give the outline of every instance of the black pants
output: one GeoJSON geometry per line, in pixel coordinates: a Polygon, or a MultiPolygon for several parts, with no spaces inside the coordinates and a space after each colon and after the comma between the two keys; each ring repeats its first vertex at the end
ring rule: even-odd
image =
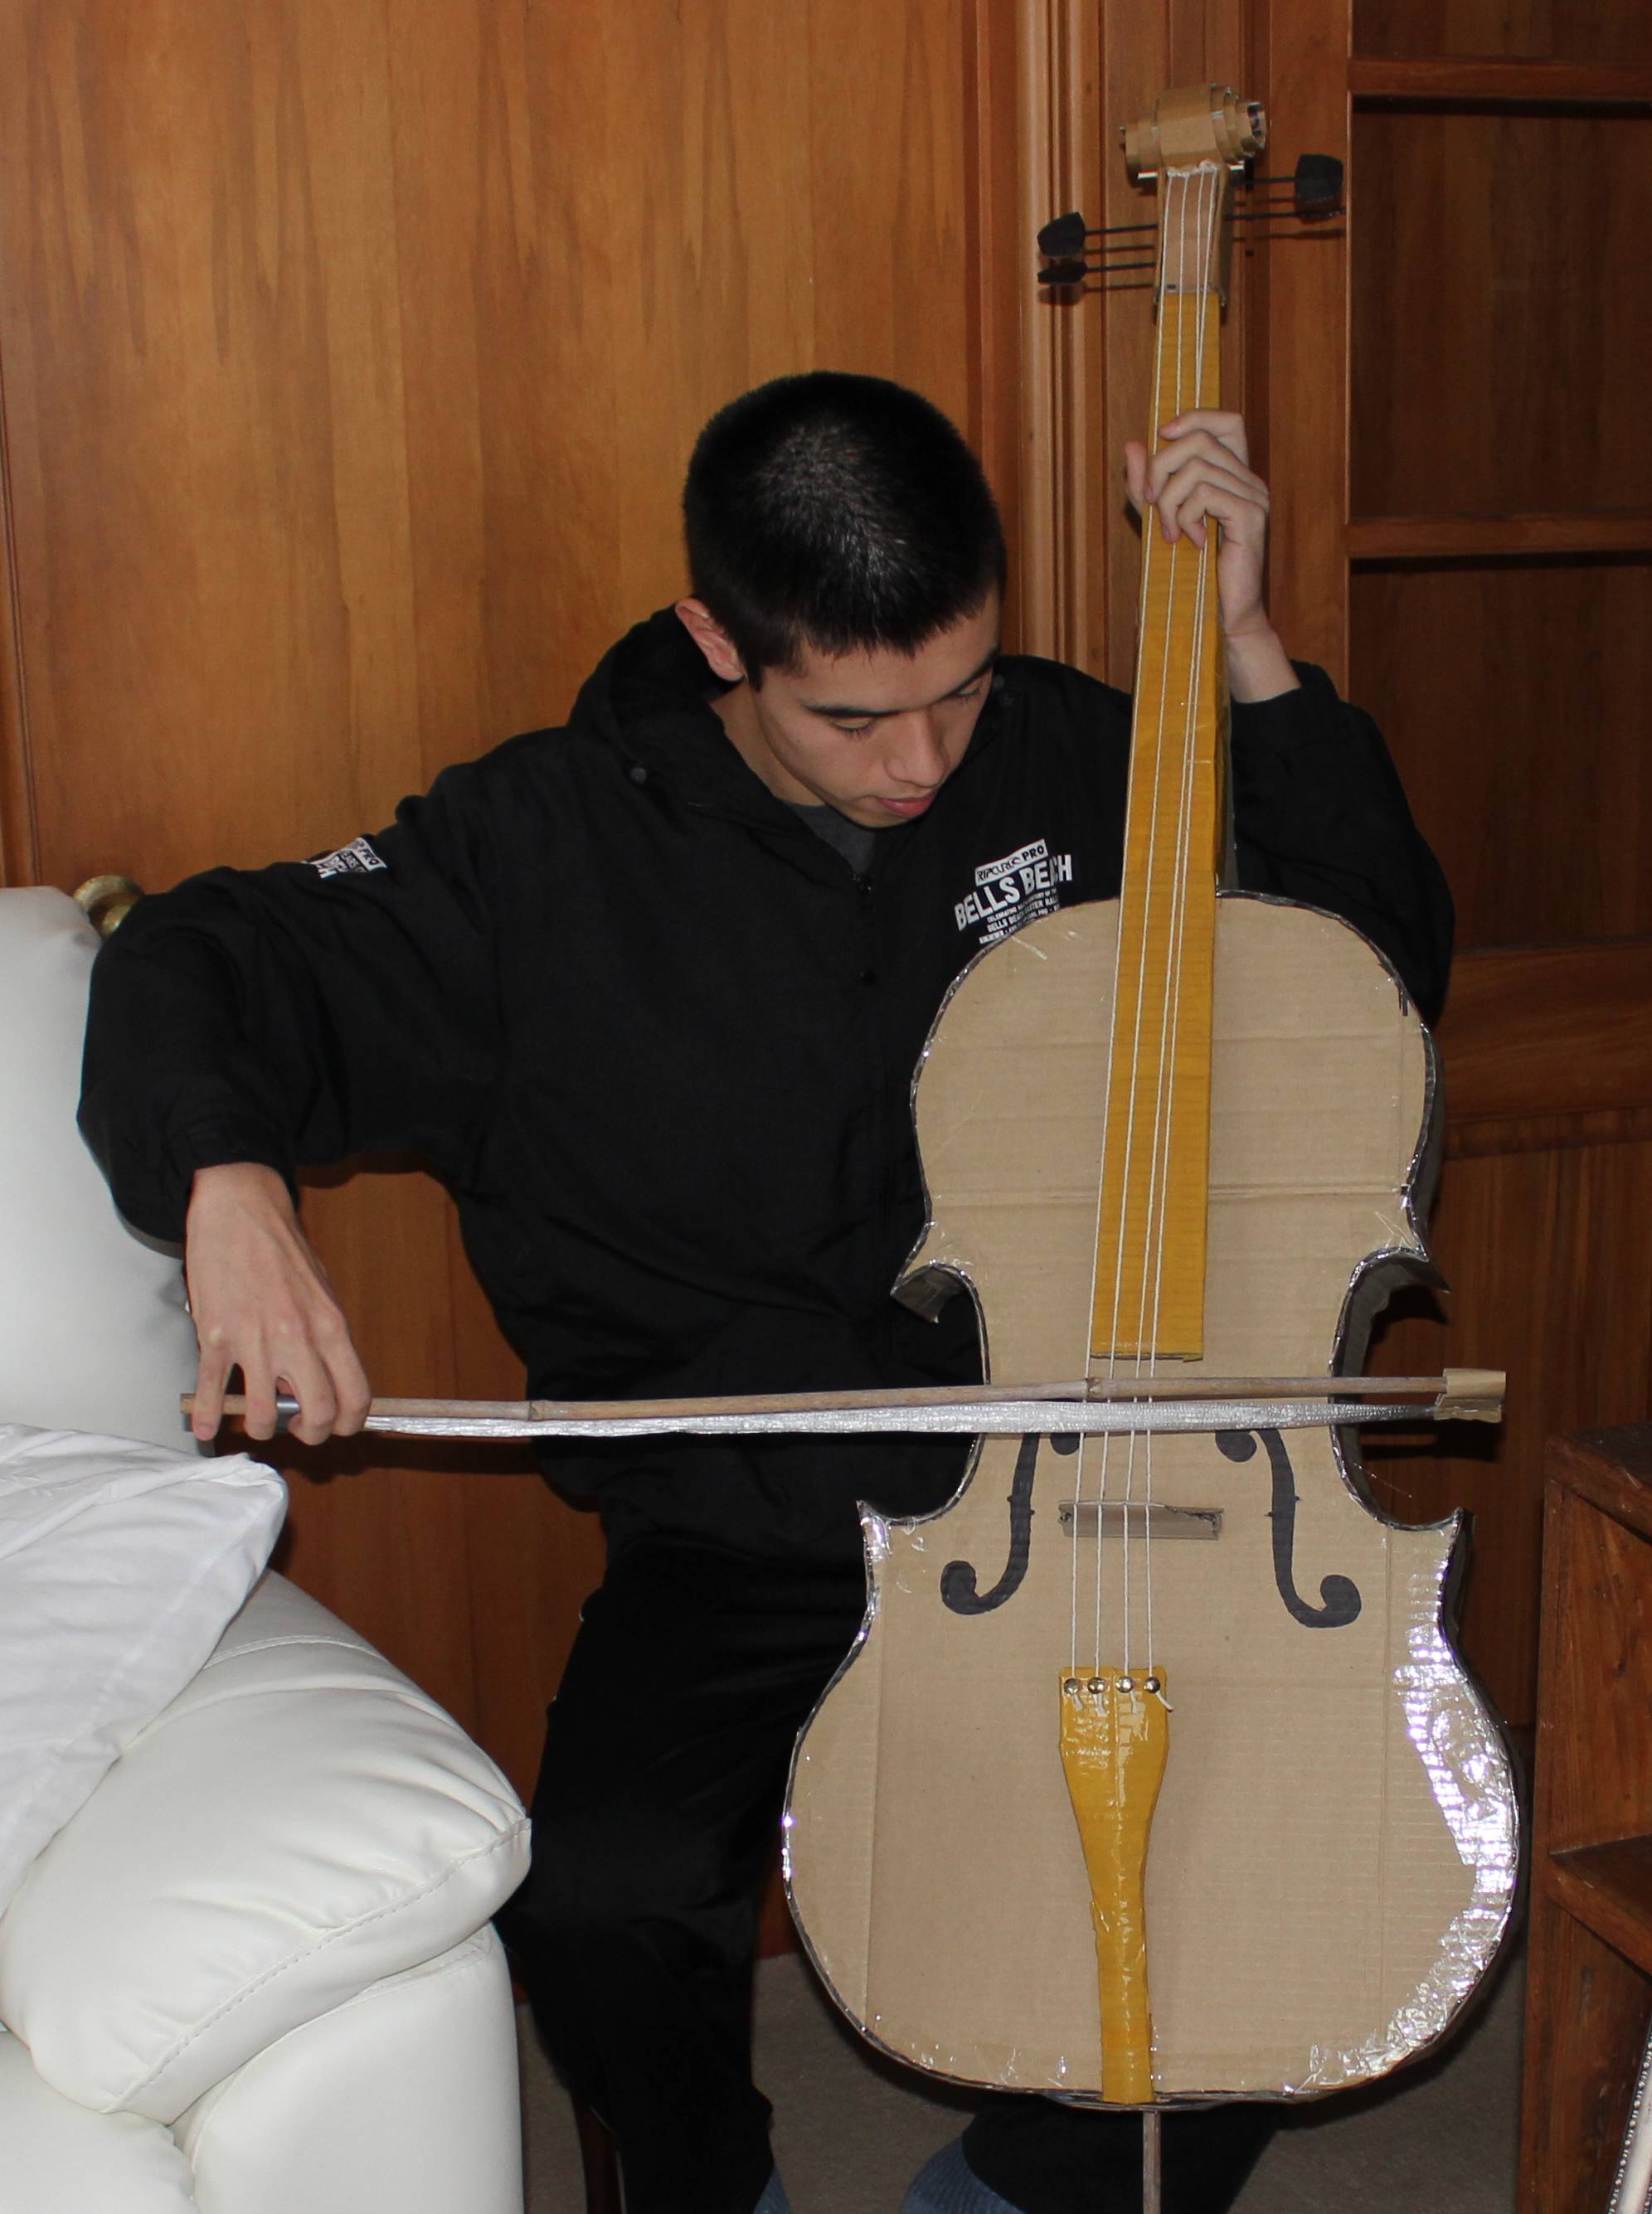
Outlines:
{"type": "MultiPolygon", "coordinates": [[[[759,1889],[772,1858],[793,1739],[854,1636],[866,1604],[861,1571],[782,1567],[688,1546],[649,1544],[621,1552],[586,1608],[561,1689],[551,1708],[534,1813],[533,1868],[501,1919],[548,2046],[573,2086],[606,2120],[619,2139],[629,2214],[750,2214],[770,2171],[769,2105],[750,2082],[750,1992],[759,1889]]],[[[1004,2097],[988,2101],[964,2140],[971,2168],[1026,2214],[1096,2214],[1139,2205],[1139,2128],[1131,2117],[1079,2113],[1034,2099],[1004,2097]]],[[[1181,2138],[1221,2116],[1174,2118],[1167,2133],[1167,2167],[1181,2138]]],[[[1170,2201],[1174,2214],[1215,2214],[1227,2200],[1214,2195],[1170,2201]]]]}

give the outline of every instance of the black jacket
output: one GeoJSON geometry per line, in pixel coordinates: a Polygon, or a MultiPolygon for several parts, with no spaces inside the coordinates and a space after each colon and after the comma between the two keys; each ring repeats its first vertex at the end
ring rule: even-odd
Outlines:
{"type": "MultiPolygon", "coordinates": [[[[393,828],[315,861],[203,875],[136,908],[95,967],[81,1121],[125,1215],[144,1232],[177,1240],[195,1168],[242,1159],[292,1170],[368,1150],[421,1151],[456,1194],[468,1254],[538,1396],[699,1393],[952,1380],[976,1373],[974,1318],[965,1297],[926,1323],[888,1295],[922,1225],[909,1088],[916,1058],[948,984],[983,941],[1037,912],[1117,891],[1129,725],[1124,697],[1067,668],[1025,657],[1002,663],[966,757],[923,818],[880,832],[864,880],[759,781],[725,737],[699,653],[668,612],[621,639],[583,688],[566,730],[520,736],[403,804],[393,828]]],[[[1233,713],[1236,852],[1241,884],[1335,909],[1386,951],[1426,1014],[1444,989],[1450,902],[1375,729],[1311,669],[1300,692],[1233,713]]],[[[939,1503],[958,1480],[958,1441],[798,1440],[556,1447],[547,1471],[572,1491],[597,1489],[614,1540],[662,1526],[767,1554],[854,1555],[856,1499],[907,1512],[939,1503]]]]}

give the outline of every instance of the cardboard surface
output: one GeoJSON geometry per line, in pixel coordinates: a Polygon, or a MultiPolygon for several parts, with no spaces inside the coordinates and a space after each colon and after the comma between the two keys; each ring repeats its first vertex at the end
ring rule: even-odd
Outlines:
{"type": "MultiPolygon", "coordinates": [[[[1441,1640],[1438,1614],[1455,1528],[1394,1529],[1365,1507],[1344,1477],[1329,1431],[1086,1441],[1082,1453],[991,1440],[957,1502],[927,1522],[878,1527],[871,1627],[798,1743],[787,1833],[792,1896],[813,1954],[843,2006],[878,2044],[961,2081],[1096,2094],[1101,2023],[1087,1878],[1059,1758],[1059,1681],[1067,1667],[1162,1667],[1173,1686],[1168,1761],[1147,1859],[1147,1965],[1156,2096],[1290,2095],[1378,2075],[1440,2034],[1495,1949],[1508,1914],[1514,1868],[1514,1796],[1500,1736],[1441,1640]],[[1099,1540],[1064,1531],[1061,1502],[1104,1496],[1221,1511],[1215,1544],[1099,1540]]],[[[1216,966],[1209,1261],[1203,1373],[1309,1373],[1331,1366],[1345,1301],[1371,1255],[1421,1254],[1406,1200],[1429,1086],[1427,1043],[1379,957],[1345,925],[1305,911],[1237,896],[1221,902],[1216,966]]],[[[933,1228],[914,1266],[941,1262],[967,1278],[982,1309],[991,1374],[1037,1382],[1086,1369],[1115,907],[1101,904],[1048,918],[995,949],[968,974],[939,1022],[917,1093],[933,1228]]]]}

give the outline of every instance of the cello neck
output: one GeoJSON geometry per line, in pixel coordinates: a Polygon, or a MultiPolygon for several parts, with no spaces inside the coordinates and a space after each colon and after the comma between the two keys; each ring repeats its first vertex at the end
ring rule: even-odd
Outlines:
{"type": "MultiPolygon", "coordinates": [[[[1167,547],[1151,511],[1144,518],[1132,738],[1092,1330],[1092,1359],[1199,1358],[1202,1352],[1209,1146],[1211,1025],[1216,889],[1225,831],[1226,693],[1218,617],[1215,529],[1201,548],[1184,535],[1167,547]]],[[[1229,161],[1213,151],[1203,159],[1162,165],[1152,443],[1158,450],[1160,425],[1193,408],[1219,407],[1222,248],[1230,187],[1229,161]]]]}

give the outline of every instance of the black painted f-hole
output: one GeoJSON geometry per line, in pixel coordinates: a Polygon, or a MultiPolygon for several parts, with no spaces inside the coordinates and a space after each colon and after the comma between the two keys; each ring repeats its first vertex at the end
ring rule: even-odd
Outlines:
{"type": "Polygon", "coordinates": [[[1281,1433],[1267,1428],[1257,1433],[1231,1431],[1216,1433],[1217,1446],[1229,1460],[1243,1463],[1254,1456],[1258,1435],[1268,1453],[1272,1479],[1271,1522],[1273,1564],[1278,1593],[1292,1618],[1307,1628],[1345,1627],[1359,1617],[1363,1601],[1355,1584],[1341,1574],[1325,1576],[1319,1586],[1322,1605],[1317,1607],[1306,1601],[1295,1587],[1294,1562],[1294,1521],[1298,1497],[1293,1469],[1281,1433]]]}
{"type": "MultiPolygon", "coordinates": [[[[960,1558],[945,1565],[940,1581],[940,1597],[949,1610],[964,1615],[978,1615],[994,1610],[1011,1598],[1025,1579],[1029,1559],[1032,1515],[1032,1492],[1040,1437],[1031,1434],[1022,1437],[1009,1495],[1009,1543],[1006,1566],[997,1582],[983,1593],[979,1590],[976,1569],[960,1558]]],[[[1050,1443],[1055,1452],[1069,1455],[1078,1449],[1077,1436],[1051,1436],[1050,1443]]]]}

